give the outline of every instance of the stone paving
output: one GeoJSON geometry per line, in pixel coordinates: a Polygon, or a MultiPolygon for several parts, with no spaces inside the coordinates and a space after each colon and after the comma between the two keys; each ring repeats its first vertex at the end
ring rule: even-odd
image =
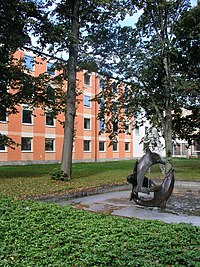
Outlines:
{"type": "Polygon", "coordinates": [[[56,198],[45,200],[55,202],[61,205],[69,204],[78,209],[83,209],[95,212],[100,212],[119,216],[128,217],[135,217],[139,219],[155,220],[159,220],[163,221],[167,223],[190,223],[196,226],[200,226],[200,182],[184,182],[176,181],[173,193],[168,202],[165,210],[161,210],[157,208],[151,208],[139,206],[134,203],[135,202],[129,200],[131,189],[126,190],[110,192],[103,193],[91,196],[75,198],[69,200],[67,197],[63,196],[59,198],[56,198]]]}

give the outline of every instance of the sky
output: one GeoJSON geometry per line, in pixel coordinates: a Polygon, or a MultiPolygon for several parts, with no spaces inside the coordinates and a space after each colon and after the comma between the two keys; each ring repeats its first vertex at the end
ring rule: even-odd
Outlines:
{"type": "MultiPolygon", "coordinates": [[[[124,21],[120,23],[122,26],[134,26],[134,25],[137,21],[139,17],[142,13],[142,10],[141,10],[135,14],[133,15],[135,16],[131,16],[127,15],[124,21]]],[[[197,0],[190,0],[192,6],[198,5],[197,4],[197,0]]]]}

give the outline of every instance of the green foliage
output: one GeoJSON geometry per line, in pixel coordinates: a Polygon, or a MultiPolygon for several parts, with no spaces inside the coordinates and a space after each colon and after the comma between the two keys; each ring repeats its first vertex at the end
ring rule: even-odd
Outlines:
{"type": "MultiPolygon", "coordinates": [[[[128,91],[121,96],[117,97],[113,94],[109,99],[107,91],[111,92],[108,85],[99,96],[100,100],[104,99],[104,111],[101,110],[100,116],[106,118],[112,123],[113,118],[116,119],[116,112],[112,112],[112,107],[117,103],[117,107],[120,119],[126,122],[130,117],[134,118],[133,122],[134,128],[142,125],[144,121],[149,120],[152,126],[156,127],[162,134],[165,139],[165,144],[166,150],[171,149],[172,143],[172,139],[177,137],[187,140],[190,145],[193,140],[199,140],[199,54],[199,36],[200,32],[199,21],[199,6],[192,10],[189,1],[159,1],[161,0],[152,1],[142,0],[135,3],[136,6],[143,11],[135,27],[120,27],[113,29],[107,31],[107,39],[112,39],[107,46],[108,51],[110,44],[112,58],[116,60],[109,61],[108,73],[117,73],[122,80],[126,81],[129,86],[128,91]],[[189,111],[187,116],[181,112],[183,107],[189,111]],[[145,110],[142,114],[141,110],[145,110]]],[[[133,10],[131,4],[129,10],[133,10]]]]}
{"type": "Polygon", "coordinates": [[[63,173],[64,172],[59,169],[54,169],[52,173],[50,175],[53,180],[54,180],[69,181],[70,179],[66,177],[63,173]]]}
{"type": "Polygon", "coordinates": [[[54,204],[26,201],[16,201],[11,198],[5,197],[0,197],[0,208],[1,212],[0,231],[0,264],[2,267],[15,266],[28,266],[32,267],[51,266],[70,266],[78,267],[111,266],[120,267],[131,266],[199,266],[200,258],[200,228],[187,224],[166,224],[162,222],[130,219],[107,215],[93,213],[86,211],[76,210],[68,206],[59,206],[54,204]]]}

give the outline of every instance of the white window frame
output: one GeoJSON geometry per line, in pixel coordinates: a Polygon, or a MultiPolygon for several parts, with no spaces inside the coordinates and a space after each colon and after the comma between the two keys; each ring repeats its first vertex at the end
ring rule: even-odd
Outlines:
{"type": "Polygon", "coordinates": [[[83,142],[83,146],[84,152],[91,152],[91,138],[90,140],[88,139],[84,139],[83,142]],[[85,142],[90,142],[88,143],[89,145],[89,150],[85,150],[85,142]]]}
{"type": "Polygon", "coordinates": [[[53,119],[52,117],[53,121],[53,125],[49,124],[47,124],[47,114],[51,114],[51,111],[46,111],[45,114],[45,123],[46,127],[55,127],[55,119],[52,115],[53,119]]]}
{"type": "Polygon", "coordinates": [[[106,141],[102,140],[99,140],[99,152],[105,152],[106,150],[106,141]],[[101,150],[100,149],[100,143],[103,143],[103,148],[105,149],[101,150]]]}
{"type": "Polygon", "coordinates": [[[26,105],[22,105],[22,124],[29,125],[33,125],[33,117],[32,112],[33,114],[33,109],[30,108],[26,105]],[[26,110],[31,111],[31,123],[27,122],[23,122],[24,117],[23,112],[24,111],[26,110]]]}
{"type": "Polygon", "coordinates": [[[55,138],[45,137],[45,152],[49,153],[50,152],[55,152],[55,138]],[[51,150],[46,150],[46,140],[48,139],[52,141],[53,141],[53,149],[51,150]]]}
{"type": "Polygon", "coordinates": [[[33,152],[33,137],[29,137],[23,136],[21,138],[21,152],[33,152]],[[23,149],[22,146],[22,141],[23,137],[25,140],[25,138],[30,139],[31,143],[31,145],[30,143],[31,149],[29,150],[23,149]]]}
{"type": "Polygon", "coordinates": [[[85,117],[84,116],[84,130],[91,130],[91,118],[85,117]],[[85,123],[87,119],[87,123],[85,125],[85,123]],[[89,128],[85,127],[85,126],[89,126],[89,128]],[[89,122],[89,123],[88,124],[88,122],[89,122]]]}
{"type": "Polygon", "coordinates": [[[83,78],[84,82],[84,86],[89,86],[87,87],[91,86],[91,74],[87,72],[85,72],[84,75],[84,80],[83,78]],[[86,83],[86,76],[89,77],[89,83],[86,83]]]}
{"type": "Polygon", "coordinates": [[[126,152],[130,152],[130,142],[125,141],[124,145],[125,145],[124,149],[125,149],[126,152]],[[126,146],[128,143],[128,149],[126,149],[126,146]]]}
{"type": "Polygon", "coordinates": [[[88,95],[88,94],[84,94],[84,107],[86,107],[86,108],[91,108],[91,95],[88,95]],[[88,98],[87,101],[86,98],[88,98]],[[89,100],[88,100],[89,99],[89,100]],[[88,103],[88,104],[87,104],[88,103]],[[89,104],[89,105],[88,104],[89,104]]]}

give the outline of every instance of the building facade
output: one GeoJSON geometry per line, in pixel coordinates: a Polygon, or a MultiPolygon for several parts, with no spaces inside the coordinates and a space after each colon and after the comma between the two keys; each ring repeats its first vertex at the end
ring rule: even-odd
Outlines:
{"type": "MultiPolygon", "coordinates": [[[[75,135],[73,151],[73,162],[88,161],[98,162],[99,161],[128,159],[137,158],[141,158],[144,153],[144,143],[140,142],[145,136],[150,126],[148,121],[141,127],[133,130],[131,125],[127,125],[126,130],[118,135],[118,143],[110,145],[109,134],[103,132],[104,123],[96,119],[100,108],[99,104],[95,101],[91,101],[102,89],[101,79],[97,73],[90,73],[81,70],[77,74],[77,89],[78,91],[75,124],[75,135]]],[[[18,107],[18,113],[13,115],[6,116],[1,116],[0,121],[0,133],[7,135],[20,145],[14,149],[4,146],[0,146],[0,165],[26,164],[41,163],[52,163],[61,161],[63,144],[64,130],[60,121],[64,122],[64,114],[59,114],[55,120],[49,112],[36,107],[33,111],[25,102],[18,107]]],[[[58,75],[59,71],[52,69],[52,62],[35,56],[33,52],[26,52],[18,51],[14,54],[16,58],[24,60],[25,68],[30,71],[32,75],[37,76],[42,73],[54,76],[58,75]],[[38,64],[33,64],[35,60],[38,64]]],[[[200,157],[200,150],[197,145],[188,149],[187,143],[181,140],[177,140],[173,147],[173,156],[178,157],[200,157]]],[[[164,140],[160,139],[163,148],[156,152],[163,156],[165,155],[164,148],[164,140]]],[[[65,84],[64,91],[68,87],[65,84]]]]}
{"type": "MultiPolygon", "coordinates": [[[[64,131],[60,121],[64,121],[64,114],[59,114],[56,120],[47,112],[39,108],[31,110],[27,103],[24,103],[18,107],[18,114],[6,116],[0,120],[0,133],[7,135],[20,145],[13,149],[3,146],[0,147],[0,165],[13,164],[20,164],[52,162],[60,162],[62,157],[63,137],[64,131]]],[[[99,161],[125,159],[129,159],[133,157],[133,136],[130,129],[129,134],[125,133],[119,134],[118,143],[109,147],[110,141],[107,133],[98,134],[102,130],[103,124],[96,118],[100,107],[96,101],[91,101],[97,93],[101,90],[100,81],[100,77],[95,73],[89,73],[81,71],[77,73],[77,88],[80,92],[77,98],[77,106],[75,122],[75,136],[73,152],[73,161],[99,161]]],[[[47,73],[50,75],[58,75],[57,71],[51,69],[52,63],[39,57],[37,57],[31,52],[16,51],[15,57],[23,59],[25,66],[33,75],[37,76],[42,73],[47,73]],[[39,64],[33,64],[35,60],[39,64]]]]}

